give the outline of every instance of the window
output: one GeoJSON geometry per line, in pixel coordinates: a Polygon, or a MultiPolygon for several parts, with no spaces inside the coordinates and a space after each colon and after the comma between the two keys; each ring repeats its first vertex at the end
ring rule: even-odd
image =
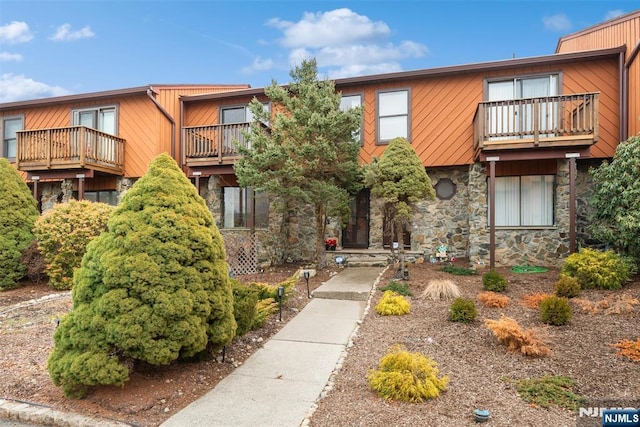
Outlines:
{"type": "Polygon", "coordinates": [[[0,148],[0,155],[5,158],[14,159],[17,157],[17,131],[24,130],[24,116],[14,117],[7,117],[2,119],[2,145],[0,148]]]}
{"type": "Polygon", "coordinates": [[[532,175],[525,176],[497,177],[495,183],[495,192],[496,226],[550,226],[554,224],[553,211],[554,193],[553,195],[554,175],[532,175]]]}
{"type": "Polygon", "coordinates": [[[448,200],[452,199],[455,194],[456,194],[457,188],[456,184],[452,180],[448,178],[442,178],[438,180],[438,181],[434,188],[435,188],[436,196],[441,200],[448,200]]]}
{"type": "MultiPolygon", "coordinates": [[[[347,96],[342,96],[340,106],[341,110],[346,111],[352,108],[356,108],[362,105],[362,95],[345,95],[347,96]]],[[[353,133],[353,137],[354,141],[359,141],[362,145],[362,123],[360,129],[353,133]]]]}
{"type": "MultiPolygon", "coordinates": [[[[236,153],[236,144],[250,148],[249,141],[246,141],[242,131],[249,131],[244,125],[242,126],[231,126],[223,128],[223,153],[228,154],[236,153]]],[[[221,124],[243,124],[253,122],[254,118],[253,114],[247,106],[237,106],[233,107],[221,108],[221,124]]],[[[269,104],[263,104],[265,110],[270,112],[270,108],[269,104]]],[[[268,126],[269,122],[264,124],[268,126]]]]}
{"type": "Polygon", "coordinates": [[[76,110],[73,111],[73,125],[77,126],[79,125],[98,130],[116,136],[117,134],[117,114],[115,106],[107,106],[109,107],[104,107],[76,110]]]}
{"type": "Polygon", "coordinates": [[[256,228],[268,228],[268,197],[266,193],[260,192],[253,193],[250,189],[238,187],[223,187],[223,228],[246,228],[250,226],[249,218],[250,214],[250,201],[249,197],[254,196],[254,205],[255,219],[254,223],[256,228]]]}
{"type": "Polygon", "coordinates": [[[118,202],[117,193],[115,190],[105,190],[101,191],[84,191],[84,199],[87,200],[104,203],[111,205],[116,206],[118,202]]]}
{"type": "Polygon", "coordinates": [[[378,142],[387,142],[396,137],[403,137],[409,139],[409,94],[408,90],[399,90],[401,91],[383,92],[378,93],[378,104],[377,108],[378,114],[378,142]]]}

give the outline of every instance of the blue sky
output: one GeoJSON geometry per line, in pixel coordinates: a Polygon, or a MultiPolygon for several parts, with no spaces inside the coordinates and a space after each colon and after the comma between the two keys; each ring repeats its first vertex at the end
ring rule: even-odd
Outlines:
{"type": "Polygon", "coordinates": [[[288,83],[291,66],[306,57],[316,57],[322,77],[337,78],[549,54],[553,54],[559,37],[638,8],[638,1],[430,1],[426,0],[364,1],[194,1],[77,0],[65,1],[0,0],[0,102],[159,84],[211,83],[232,84],[246,83],[254,87],[265,87],[274,79],[279,83],[288,83]]]}

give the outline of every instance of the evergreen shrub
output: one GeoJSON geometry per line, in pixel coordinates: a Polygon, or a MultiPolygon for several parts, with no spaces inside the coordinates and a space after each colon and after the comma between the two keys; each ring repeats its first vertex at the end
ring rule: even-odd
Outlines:
{"type": "Polygon", "coordinates": [[[88,243],[102,232],[106,230],[109,217],[115,207],[102,203],[97,203],[85,200],[81,201],[72,200],[67,203],[58,204],[41,216],[35,223],[34,232],[37,239],[39,248],[47,263],[46,271],[49,278],[49,286],[60,290],[72,288],[74,270],[79,268],[88,243]]]}
{"type": "Polygon", "coordinates": [[[449,315],[448,317],[449,321],[467,323],[469,323],[476,319],[477,311],[473,300],[460,297],[457,297],[451,304],[449,310],[449,315]]]}
{"type": "Polygon", "coordinates": [[[54,384],[62,387],[66,396],[81,397],[90,385],[124,385],[137,361],[152,365],[166,365],[176,360],[188,359],[206,350],[217,351],[230,342],[236,334],[236,324],[233,313],[233,297],[222,239],[211,213],[193,185],[171,157],[165,153],[154,159],[149,165],[148,172],[127,191],[109,219],[108,229],[89,243],[80,268],[74,273],[73,307],[70,313],[63,317],[54,334],[54,348],[48,359],[48,370],[54,384]]]}
{"type": "Polygon", "coordinates": [[[574,277],[563,275],[561,275],[559,279],[555,284],[555,294],[559,297],[572,298],[576,297],[580,295],[581,288],[579,282],[574,277]]]}
{"type": "Polygon", "coordinates": [[[19,281],[26,275],[26,267],[21,261],[22,252],[29,246],[34,239],[32,232],[35,221],[39,215],[37,204],[28,187],[16,169],[6,158],[0,157],[0,290],[14,288],[19,286],[19,281]]]}
{"type": "Polygon", "coordinates": [[[378,369],[370,371],[367,377],[370,387],[385,399],[416,403],[423,402],[439,396],[441,392],[445,391],[449,380],[447,376],[438,377],[439,371],[436,362],[420,353],[411,353],[404,347],[400,345],[395,345],[390,350],[380,361],[378,369]]]}
{"type": "Polygon", "coordinates": [[[572,317],[572,310],[567,298],[551,295],[540,302],[540,317],[542,322],[550,325],[559,326],[566,325],[572,317]]]}
{"type": "Polygon", "coordinates": [[[483,285],[484,289],[488,291],[498,292],[502,292],[507,289],[508,283],[506,279],[503,275],[493,269],[488,272],[484,273],[482,277],[483,285]]]}
{"type": "Polygon", "coordinates": [[[382,297],[378,303],[376,307],[376,312],[381,315],[402,315],[410,313],[410,304],[408,300],[404,297],[396,292],[390,291],[385,291],[382,297]]]}
{"type": "Polygon", "coordinates": [[[628,260],[621,257],[611,250],[607,251],[601,251],[589,248],[581,248],[579,251],[568,256],[565,261],[562,268],[562,274],[568,275],[576,278],[582,289],[599,288],[597,289],[613,290],[620,289],[629,277],[631,266],[628,260]]]}

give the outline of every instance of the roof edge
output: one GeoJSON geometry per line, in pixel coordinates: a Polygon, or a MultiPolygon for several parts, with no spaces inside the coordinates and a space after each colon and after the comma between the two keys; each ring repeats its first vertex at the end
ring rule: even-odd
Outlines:
{"type": "Polygon", "coordinates": [[[122,96],[130,96],[140,94],[146,94],[148,90],[153,90],[152,85],[150,85],[136,87],[119,89],[96,92],[60,96],[54,97],[25,100],[4,103],[0,103],[0,111],[5,110],[23,107],[27,107],[48,105],[71,102],[122,96]]]}
{"type": "Polygon", "coordinates": [[[608,27],[633,18],[640,16],[640,9],[639,9],[610,19],[593,25],[591,26],[567,35],[563,36],[559,38],[557,43],[555,52],[558,53],[560,46],[564,41],[596,31],[602,28],[608,27]]]}
{"type": "MultiPolygon", "coordinates": [[[[627,49],[624,45],[620,47],[538,56],[458,65],[382,74],[343,78],[334,80],[336,88],[343,86],[364,83],[370,83],[394,80],[404,80],[416,78],[433,77],[441,75],[462,74],[474,72],[514,68],[532,65],[557,64],[587,59],[597,59],[609,57],[617,57],[627,49]]],[[[181,101],[192,102],[248,96],[253,96],[264,94],[264,87],[237,91],[231,91],[211,94],[187,95],[180,97],[181,101]]]]}

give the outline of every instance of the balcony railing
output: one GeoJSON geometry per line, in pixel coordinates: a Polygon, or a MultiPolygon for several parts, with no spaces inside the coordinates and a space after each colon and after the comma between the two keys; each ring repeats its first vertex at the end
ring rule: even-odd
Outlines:
{"type": "Polygon", "coordinates": [[[233,124],[222,124],[216,125],[183,127],[183,136],[185,155],[185,159],[187,166],[212,164],[232,164],[239,158],[238,145],[249,149],[249,144],[244,136],[243,132],[248,132],[250,123],[237,123],[233,124]]]}
{"type": "Polygon", "coordinates": [[[598,93],[586,93],[510,100],[483,102],[479,104],[474,117],[474,150],[489,150],[586,145],[591,145],[598,140],[598,114],[599,104],[598,93]]]}
{"type": "Polygon", "coordinates": [[[17,169],[24,171],[38,171],[72,169],[81,169],[86,168],[121,175],[123,171],[124,147],[125,140],[103,132],[83,126],[72,126],[70,127],[17,131],[17,169]]]}

